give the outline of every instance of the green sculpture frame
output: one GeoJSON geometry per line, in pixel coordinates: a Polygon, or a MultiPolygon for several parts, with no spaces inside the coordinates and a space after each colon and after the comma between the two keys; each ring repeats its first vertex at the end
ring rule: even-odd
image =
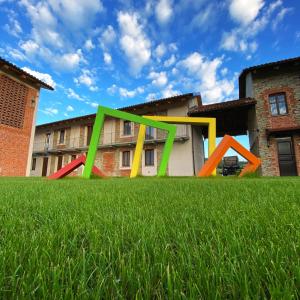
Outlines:
{"type": "Polygon", "coordinates": [[[168,131],[168,135],[165,144],[157,176],[165,176],[166,174],[167,166],[172,149],[175,138],[176,132],[176,125],[166,123],[152,120],[139,116],[126,112],[112,109],[107,107],[102,106],[98,106],[98,110],[96,116],[94,124],[90,143],[87,156],[86,162],[83,173],[82,177],[88,179],[91,177],[93,167],[96,156],[98,145],[100,140],[100,136],[104,123],[105,116],[109,116],[133,122],[138,123],[143,125],[160,129],[168,131]]]}

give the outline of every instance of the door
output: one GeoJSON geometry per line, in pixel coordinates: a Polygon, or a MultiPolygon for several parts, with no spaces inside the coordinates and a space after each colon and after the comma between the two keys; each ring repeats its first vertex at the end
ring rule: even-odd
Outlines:
{"type": "Polygon", "coordinates": [[[147,149],[143,151],[142,162],[142,175],[145,176],[153,176],[157,175],[157,154],[156,149],[147,149]]]}
{"type": "Polygon", "coordinates": [[[287,138],[279,138],[277,139],[278,159],[280,172],[280,176],[297,176],[297,172],[296,165],[294,149],[292,140],[291,136],[287,138]]]}
{"type": "Polygon", "coordinates": [[[57,171],[61,169],[62,167],[63,156],[61,154],[59,157],[58,155],[57,169],[57,171]]]}
{"type": "Polygon", "coordinates": [[[48,161],[48,157],[44,157],[43,160],[42,172],[42,176],[47,176],[48,161]]]}

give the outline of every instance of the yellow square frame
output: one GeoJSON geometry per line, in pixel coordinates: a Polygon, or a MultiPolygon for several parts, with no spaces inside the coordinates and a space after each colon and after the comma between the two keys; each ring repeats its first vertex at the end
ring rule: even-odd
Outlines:
{"type": "MultiPolygon", "coordinates": [[[[142,116],[152,120],[170,123],[177,124],[185,124],[204,125],[208,126],[208,157],[210,157],[214,151],[216,147],[216,118],[192,117],[165,116],[142,116]]],[[[141,156],[145,139],[146,127],[145,125],[141,124],[139,130],[137,142],[131,171],[130,178],[136,177],[138,173],[139,165],[140,167],[141,156]]],[[[212,173],[212,175],[216,175],[216,168],[212,173]]]]}

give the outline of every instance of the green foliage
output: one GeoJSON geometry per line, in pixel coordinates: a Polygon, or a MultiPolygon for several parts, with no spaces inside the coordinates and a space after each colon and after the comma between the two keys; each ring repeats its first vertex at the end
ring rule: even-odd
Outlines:
{"type": "Polygon", "coordinates": [[[151,178],[92,180],[54,180],[2,178],[0,182],[0,299],[112,299],[116,298],[137,299],[151,299],[155,298],[182,299],[286,299],[299,298],[300,274],[300,178],[215,179],[178,178],[151,178]]]}

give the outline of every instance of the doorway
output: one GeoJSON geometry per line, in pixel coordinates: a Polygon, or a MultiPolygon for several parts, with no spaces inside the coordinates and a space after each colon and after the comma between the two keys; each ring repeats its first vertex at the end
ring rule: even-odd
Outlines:
{"type": "Polygon", "coordinates": [[[43,159],[42,172],[42,176],[47,176],[48,162],[48,157],[44,157],[43,159]]]}
{"type": "Polygon", "coordinates": [[[295,156],[292,138],[291,137],[287,137],[285,138],[279,138],[277,139],[278,159],[280,172],[280,176],[297,176],[297,170],[295,156]]]}
{"type": "Polygon", "coordinates": [[[61,154],[59,157],[58,155],[57,167],[57,171],[61,169],[62,167],[63,156],[61,154]]]}

